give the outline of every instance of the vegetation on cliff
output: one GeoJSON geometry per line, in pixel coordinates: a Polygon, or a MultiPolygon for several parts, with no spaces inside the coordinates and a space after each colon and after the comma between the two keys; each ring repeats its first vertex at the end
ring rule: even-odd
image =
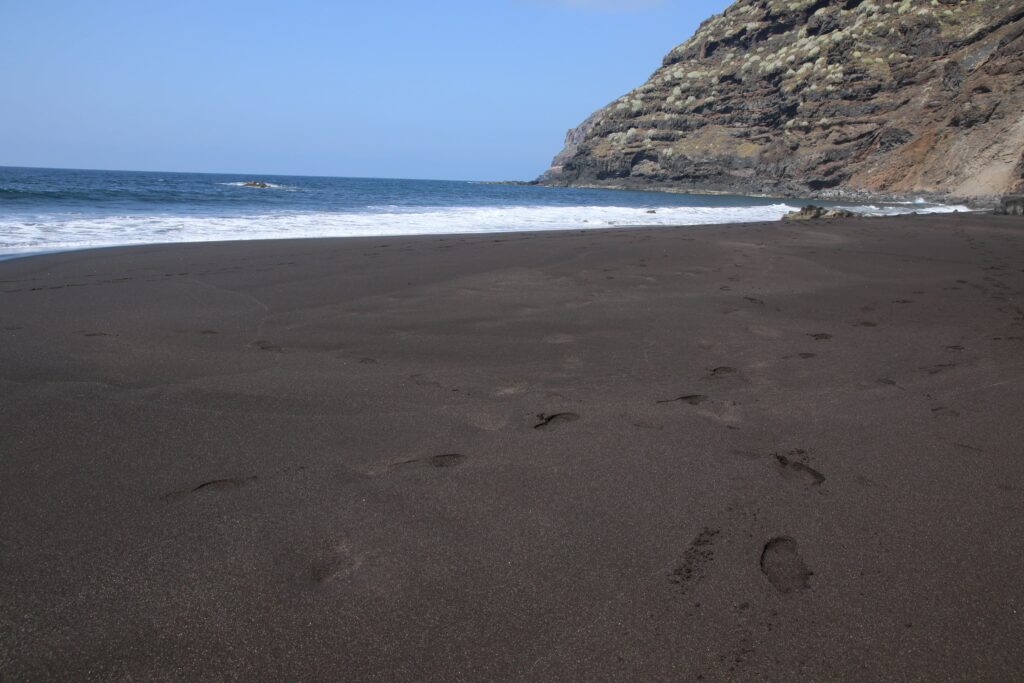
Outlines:
{"type": "Polygon", "coordinates": [[[1017,0],[738,0],[723,13],[704,22],[694,36],[671,51],[646,83],[597,112],[567,135],[566,144],[540,182],[559,185],[586,185],[800,195],[858,193],[992,197],[1024,189],[1024,2],[1017,0]]]}

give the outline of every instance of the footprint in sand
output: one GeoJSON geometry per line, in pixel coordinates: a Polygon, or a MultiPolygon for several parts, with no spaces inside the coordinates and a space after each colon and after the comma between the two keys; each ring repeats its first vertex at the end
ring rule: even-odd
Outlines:
{"type": "Polygon", "coordinates": [[[180,499],[193,494],[224,491],[231,490],[243,487],[257,481],[258,477],[254,475],[248,477],[215,479],[200,484],[194,487],[171,492],[164,495],[164,499],[169,502],[180,499]]]}
{"type": "Polygon", "coordinates": [[[799,553],[797,540],[787,537],[776,537],[769,540],[764,546],[760,559],[760,568],[774,588],[782,593],[789,593],[810,588],[809,580],[813,573],[807,567],[799,553]]]}
{"type": "Polygon", "coordinates": [[[461,464],[467,458],[464,455],[455,453],[449,453],[447,454],[441,454],[430,457],[427,461],[431,467],[444,468],[453,467],[461,464]]]}
{"type": "Polygon", "coordinates": [[[414,466],[424,467],[443,468],[455,467],[463,463],[468,458],[465,455],[456,453],[446,453],[442,454],[413,459],[393,464],[391,468],[400,468],[414,466]]]}
{"type": "Polygon", "coordinates": [[[259,350],[278,353],[282,353],[283,349],[281,346],[273,344],[264,340],[256,340],[251,343],[259,350]]]}
{"type": "MultiPolygon", "coordinates": [[[[825,476],[815,469],[803,462],[792,459],[786,455],[776,453],[774,455],[778,471],[784,478],[798,480],[810,486],[819,486],[826,480],[825,476]]],[[[805,455],[805,451],[799,449],[789,452],[788,456],[801,457],[805,455]]]]}
{"type": "Polygon", "coordinates": [[[929,375],[933,375],[948,371],[956,367],[956,363],[944,363],[920,368],[920,369],[927,371],[929,375]]]}
{"type": "Polygon", "coordinates": [[[535,424],[533,428],[537,430],[547,430],[555,428],[561,425],[577,421],[580,415],[570,412],[563,412],[549,415],[542,413],[536,415],[540,422],[535,424]]]}
{"type": "Polygon", "coordinates": [[[666,404],[680,402],[695,406],[703,403],[708,400],[708,396],[697,394],[690,394],[688,395],[684,395],[673,399],[661,400],[655,402],[658,404],[666,404]]]}
{"type": "Polygon", "coordinates": [[[737,373],[737,369],[729,366],[719,366],[709,370],[709,376],[712,378],[721,378],[734,375],[737,373]]]}
{"type": "Polygon", "coordinates": [[[330,551],[309,566],[308,571],[308,577],[316,585],[324,585],[336,580],[350,575],[362,565],[362,558],[355,554],[348,545],[340,545],[330,551]]]}
{"type": "Polygon", "coordinates": [[[939,406],[941,407],[932,408],[931,411],[935,416],[940,417],[959,417],[960,413],[953,409],[943,406],[939,406]]]}
{"type": "Polygon", "coordinates": [[[812,333],[807,335],[811,337],[811,338],[817,341],[828,340],[832,339],[832,335],[827,333],[812,333]]]}
{"type": "Polygon", "coordinates": [[[691,542],[683,554],[682,561],[672,572],[669,578],[670,582],[679,585],[685,593],[691,583],[701,580],[705,576],[707,566],[715,556],[712,547],[714,538],[720,533],[720,529],[705,527],[691,542]]]}

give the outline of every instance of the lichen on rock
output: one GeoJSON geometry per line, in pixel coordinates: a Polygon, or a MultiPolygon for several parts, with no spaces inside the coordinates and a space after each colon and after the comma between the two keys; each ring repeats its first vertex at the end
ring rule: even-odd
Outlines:
{"type": "Polygon", "coordinates": [[[581,185],[816,196],[848,194],[927,195],[980,198],[1024,192],[1024,4],[1019,0],[738,0],[723,13],[705,21],[690,39],[670,51],[648,82],[592,115],[567,135],[566,144],[540,182],[556,185],[581,185]]]}

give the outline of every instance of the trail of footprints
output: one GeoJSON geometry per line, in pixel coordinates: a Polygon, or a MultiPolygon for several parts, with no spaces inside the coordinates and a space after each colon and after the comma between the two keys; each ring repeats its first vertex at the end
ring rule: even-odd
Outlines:
{"type": "MultiPolygon", "coordinates": [[[[770,585],[777,591],[783,594],[810,589],[810,577],[814,574],[807,567],[799,551],[797,541],[787,536],[778,536],[768,540],[762,548],[758,565],[770,585]]],[[[714,541],[723,531],[719,528],[705,527],[690,543],[683,553],[681,561],[671,572],[668,577],[669,582],[678,586],[684,594],[690,591],[695,584],[703,580],[714,557],[714,541]]],[[[772,468],[784,479],[809,488],[819,488],[826,480],[825,476],[808,462],[808,453],[802,449],[796,449],[783,453],[771,453],[772,468]]],[[[692,393],[655,401],[658,405],[681,404],[691,406],[701,406],[711,400],[708,395],[692,393]]],[[[761,459],[761,454],[748,451],[733,451],[744,458],[761,459]]],[[[709,374],[712,379],[724,375],[715,368],[709,374]]],[[[801,354],[801,357],[813,357],[815,354],[801,354]]],[[[821,338],[830,338],[823,334],[821,338]]]]}
{"type": "MultiPolygon", "coordinates": [[[[256,474],[242,477],[227,477],[205,481],[195,485],[164,494],[163,499],[168,502],[174,502],[196,494],[229,491],[255,484],[260,480],[256,474]]],[[[450,452],[409,459],[393,463],[387,466],[384,470],[397,470],[420,467],[433,468],[451,468],[464,464],[468,458],[465,454],[450,452]]],[[[578,414],[570,412],[560,412],[551,414],[537,413],[539,422],[532,427],[536,430],[549,430],[581,419],[578,414]]],[[[305,470],[304,465],[284,469],[276,474],[282,474],[305,470]]]]}
{"type": "MultiPolygon", "coordinates": [[[[781,595],[808,590],[813,573],[804,560],[797,540],[788,536],[774,536],[765,541],[758,558],[758,566],[770,586],[781,595]]],[[[723,530],[706,526],[691,541],[683,553],[680,562],[669,574],[669,581],[686,593],[696,584],[703,581],[714,558],[714,543],[723,530]]],[[[795,449],[784,453],[772,453],[770,459],[773,469],[785,480],[813,489],[821,487],[826,481],[825,475],[810,464],[805,450],[795,449]]],[[[539,422],[533,426],[535,430],[546,430],[580,419],[576,413],[541,414],[537,415],[539,422]]],[[[679,404],[689,406],[700,406],[712,400],[707,394],[687,393],[675,397],[655,401],[657,405],[679,404]]],[[[708,370],[708,379],[719,379],[739,374],[735,368],[728,366],[718,366],[708,370]]],[[[956,363],[938,363],[919,368],[930,376],[956,368],[956,363]]],[[[806,334],[813,340],[820,342],[832,340],[834,335],[825,331],[806,334]]],[[[1024,311],[1019,306],[1008,310],[1017,325],[1024,321],[1024,311]]],[[[958,416],[957,411],[944,407],[931,409],[937,415],[958,416]]],[[[852,324],[856,327],[869,328],[879,327],[876,321],[863,320],[852,324]]],[[[944,348],[950,352],[964,352],[964,345],[951,343],[944,348]]],[[[915,303],[912,299],[901,298],[890,301],[897,306],[915,303]]],[[[893,379],[883,378],[878,383],[902,389],[893,379]]],[[[760,459],[759,454],[746,451],[736,451],[745,457],[760,459]]],[[[814,359],[817,354],[805,352],[797,354],[800,359],[814,359]]],[[[757,305],[765,305],[762,300],[746,296],[748,302],[757,305]]],[[[956,444],[966,449],[977,450],[968,445],[956,444]]],[[[863,312],[873,312],[873,307],[864,307],[863,312]]],[[[1016,341],[1024,336],[1006,337],[1016,341]]],[[[967,280],[958,280],[957,284],[967,284],[967,280]]],[[[922,296],[922,290],[913,292],[922,296]]],[[[1001,283],[989,282],[998,287],[1001,283]]]]}
{"type": "MultiPolygon", "coordinates": [[[[800,552],[798,540],[788,536],[776,536],[769,539],[762,547],[758,563],[761,572],[772,587],[781,595],[808,590],[813,572],[809,569],[800,552]]],[[[669,582],[680,586],[684,593],[690,590],[692,585],[703,580],[714,557],[714,544],[722,529],[705,527],[691,542],[683,553],[681,561],[669,574],[669,582]]],[[[821,487],[826,480],[825,475],[809,463],[806,451],[798,449],[782,453],[772,453],[773,467],[782,478],[812,489],[821,487]]],[[[676,404],[699,406],[711,400],[707,395],[693,393],[656,401],[659,405],[676,404]]],[[[947,362],[923,366],[918,369],[930,376],[951,371],[957,367],[957,363],[947,362]]],[[[1010,316],[1013,325],[1024,326],[1024,309],[1016,305],[999,309],[1010,316]]],[[[943,406],[930,409],[935,416],[958,417],[958,411],[943,406]]],[[[735,373],[734,368],[720,367],[709,371],[710,378],[719,378],[735,373]]],[[[806,335],[815,341],[830,341],[834,335],[824,332],[816,332],[806,335]]],[[[961,344],[949,344],[943,347],[945,351],[955,353],[963,352],[966,348],[961,344]]],[[[894,379],[882,378],[877,383],[905,390],[894,379]]],[[[870,320],[854,323],[855,327],[874,328],[879,324],[870,320]]],[[[1024,335],[993,337],[997,341],[1009,340],[1013,341],[1024,340],[1024,335]]],[[[747,451],[733,451],[739,455],[753,459],[761,458],[759,454],[747,451]]],[[[901,298],[892,300],[891,304],[906,305],[914,303],[912,299],[901,298]]],[[[984,452],[975,447],[957,442],[955,446],[972,451],[984,452]]],[[[805,359],[815,358],[815,353],[799,353],[799,357],[805,359]]],[[[1003,283],[987,278],[990,285],[1000,288],[1003,283]]],[[[864,307],[863,312],[873,312],[873,307],[864,307]]],[[[957,284],[967,284],[967,280],[957,280],[957,284]]],[[[924,291],[915,291],[914,294],[923,295],[924,291]]]]}
{"type": "MultiPolygon", "coordinates": [[[[788,594],[809,589],[812,572],[805,563],[796,540],[787,536],[777,536],[769,539],[761,549],[758,564],[769,585],[780,594],[788,594]]],[[[706,526],[687,546],[679,563],[668,575],[668,582],[678,586],[683,594],[688,593],[694,585],[703,581],[714,558],[714,542],[723,529],[706,526]]],[[[771,466],[781,478],[810,489],[820,488],[826,481],[825,475],[810,464],[807,452],[803,449],[794,449],[783,453],[775,452],[770,455],[771,466]]],[[[704,394],[691,393],[655,401],[657,405],[681,404],[688,406],[702,406],[713,399],[704,394]]],[[[709,373],[710,379],[735,373],[734,368],[713,368],[709,373]]],[[[750,451],[734,450],[735,454],[754,460],[762,459],[763,455],[750,451]]],[[[818,339],[829,339],[830,335],[823,333],[812,336],[818,339]]],[[[801,354],[801,357],[814,357],[814,354],[801,354]]]]}
{"type": "MultiPolygon", "coordinates": [[[[804,562],[796,540],[787,536],[771,537],[763,546],[757,563],[769,584],[782,595],[809,589],[813,573],[804,562]]],[[[703,580],[714,557],[714,544],[722,529],[705,527],[687,546],[678,565],[670,572],[669,581],[679,586],[684,593],[703,580]]],[[[781,478],[809,488],[821,487],[826,480],[825,475],[808,463],[806,450],[796,449],[783,453],[771,453],[770,460],[773,468],[781,478]]],[[[229,491],[256,484],[258,476],[209,480],[192,487],[172,492],[163,497],[169,502],[198,494],[229,491]]],[[[458,453],[442,453],[398,462],[388,466],[389,471],[413,468],[445,469],[460,466],[469,459],[466,455],[458,453]]],[[[346,572],[351,563],[343,558],[349,553],[343,552],[321,560],[310,566],[309,574],[314,584],[323,584],[346,572]]],[[[580,420],[580,416],[573,412],[537,413],[532,429],[538,431],[554,430],[580,420]]],[[[707,394],[690,393],[655,401],[658,405],[674,404],[700,406],[712,400],[707,394]]],[[[719,366],[708,369],[708,379],[714,380],[738,375],[737,369],[730,366],[719,366]]],[[[944,372],[956,366],[952,363],[942,363],[920,368],[929,374],[944,372]]],[[[830,341],[834,336],[824,331],[806,335],[815,341],[830,341]]],[[[956,416],[957,412],[944,408],[935,408],[932,412],[956,416]]],[[[947,351],[963,351],[963,345],[947,345],[947,351]]],[[[280,350],[270,345],[256,342],[262,350],[280,350]]],[[[854,326],[875,327],[877,323],[862,321],[854,326]]],[[[804,352],[797,355],[804,359],[814,358],[817,354],[804,352]]],[[[879,383],[899,387],[895,381],[883,378],[879,383]]],[[[910,304],[910,300],[896,299],[893,304],[910,304]]],[[[760,459],[758,454],[743,451],[744,455],[760,459]]],[[[751,300],[755,304],[763,302],[751,300]]]]}
{"type": "MultiPolygon", "coordinates": [[[[770,586],[782,595],[809,589],[813,573],[807,566],[800,552],[797,540],[788,536],[774,536],[764,543],[758,559],[759,568],[770,586]]],[[[669,580],[685,593],[705,578],[714,556],[714,543],[723,530],[706,526],[692,540],[683,553],[680,562],[670,573],[669,580]]],[[[797,449],[782,453],[772,453],[770,459],[773,468],[783,479],[811,488],[821,487],[827,478],[808,463],[806,451],[797,449]]],[[[347,546],[341,546],[309,566],[307,575],[314,585],[322,585],[351,572],[362,562],[347,546]]],[[[163,495],[164,501],[173,502],[193,496],[227,492],[259,484],[260,478],[254,475],[209,480],[163,495]]],[[[446,469],[463,465],[469,458],[461,453],[443,453],[392,463],[387,470],[399,470],[411,468],[446,469]]],[[[539,431],[554,430],[580,420],[580,415],[572,412],[538,413],[533,429],[539,431]]],[[[656,401],[660,405],[675,404],[700,406],[711,400],[708,395],[692,393],[656,401]]],[[[738,375],[736,367],[720,366],[708,370],[708,379],[719,379],[738,375]]],[[[942,363],[920,368],[931,375],[954,369],[955,363],[942,363]]],[[[1016,306],[1005,310],[1017,326],[1024,322],[1024,310],[1016,306]]],[[[252,345],[262,351],[281,352],[283,348],[257,339],[252,345]]],[[[807,334],[814,341],[830,341],[834,336],[824,331],[807,334]]],[[[956,411],[943,407],[931,409],[937,415],[957,416],[956,411]]],[[[860,321],[853,326],[869,328],[878,326],[876,322],[860,321]]],[[[964,351],[964,347],[958,344],[945,346],[946,350],[954,352],[964,351]]],[[[879,383],[903,389],[892,379],[879,379],[879,383]]],[[[112,336],[101,332],[78,331],[84,336],[112,336]]],[[[745,297],[749,303],[763,306],[765,301],[752,297],[745,297]]],[[[990,286],[1005,288],[1004,284],[986,276],[990,286]]],[[[895,299],[892,304],[905,305],[913,303],[910,299],[895,299]]],[[[801,359],[815,358],[815,353],[799,353],[801,359]]],[[[758,453],[738,452],[746,457],[761,458],[758,453]]],[[[294,467],[276,474],[301,471],[304,467],[294,467]]],[[[955,444],[965,449],[981,451],[967,444],[955,444]]],[[[1024,336],[1008,336],[1008,340],[1022,340],[1024,336]]],[[[375,359],[361,359],[361,363],[375,363],[375,359]]],[[[216,334],[210,330],[202,330],[200,334],[216,334]]],[[[957,280],[957,284],[968,284],[967,280],[957,280]]],[[[871,312],[871,307],[865,307],[864,312],[871,312]]]]}
{"type": "MultiPolygon", "coordinates": [[[[769,584],[780,594],[787,594],[810,589],[810,579],[815,573],[808,568],[799,550],[799,543],[793,538],[786,536],[776,536],[769,539],[762,547],[758,562],[761,573],[765,576],[769,584]]],[[[669,575],[669,582],[678,586],[683,594],[688,593],[694,585],[704,580],[707,574],[708,567],[714,558],[714,540],[721,533],[721,529],[705,527],[690,543],[684,552],[680,562],[669,575]]]]}
{"type": "MultiPolygon", "coordinates": [[[[784,594],[808,589],[813,572],[808,569],[799,551],[799,543],[789,536],[777,536],[769,539],[761,549],[758,564],[768,583],[778,592],[784,594]]],[[[714,557],[714,544],[722,529],[705,527],[690,543],[683,553],[680,563],[670,572],[669,581],[679,586],[684,593],[703,580],[714,557]]],[[[825,475],[808,463],[806,450],[796,449],[783,453],[771,453],[770,460],[772,467],[781,478],[811,488],[821,487],[826,480],[825,475]]],[[[195,495],[230,491],[256,484],[260,479],[256,475],[209,480],[165,495],[164,500],[171,502],[195,495]]],[[[412,468],[447,469],[463,465],[468,459],[467,455],[452,452],[415,458],[391,464],[386,470],[400,470],[412,468]]],[[[309,569],[309,578],[316,584],[323,584],[347,572],[351,564],[344,558],[348,553],[343,552],[315,562],[309,569]]],[[[532,429],[538,431],[554,430],[580,420],[580,416],[573,412],[537,413],[532,429]]],[[[674,404],[700,406],[712,400],[707,394],[690,393],[655,401],[658,405],[674,404]]],[[[707,379],[715,380],[739,375],[737,369],[730,366],[719,366],[708,369],[707,379]]],[[[931,375],[956,367],[952,362],[921,368],[931,375]]],[[[817,332],[806,335],[815,341],[827,341],[833,338],[831,333],[817,332]]],[[[277,351],[282,350],[260,340],[254,344],[262,350],[277,351]]],[[[804,359],[814,358],[817,354],[805,352],[797,355],[804,359]]],[[[956,415],[955,411],[939,408],[933,412],[956,415]]],[[[962,345],[949,345],[946,350],[963,351],[962,345]]],[[[882,384],[896,385],[895,380],[881,379],[882,384]]],[[[876,323],[860,322],[857,326],[874,327],[876,323]]],[[[760,458],[760,454],[742,452],[749,457],[760,458]]],[[[894,300],[898,304],[912,303],[908,300],[894,300]]],[[[364,359],[368,363],[374,360],[364,359]]]]}
{"type": "MultiPolygon", "coordinates": [[[[809,589],[812,573],[805,564],[796,540],[787,536],[777,536],[769,539],[762,547],[758,565],[770,585],[780,593],[785,594],[809,589]]],[[[708,567],[714,558],[714,540],[722,532],[720,528],[705,527],[691,542],[684,552],[680,563],[673,569],[668,578],[670,583],[678,585],[684,594],[706,577],[708,567]]],[[[825,481],[824,475],[801,459],[805,457],[805,451],[797,449],[785,455],[777,453],[771,454],[778,472],[783,478],[796,481],[808,487],[820,487],[825,481]]],[[[744,457],[759,458],[758,454],[741,451],[744,457]]]]}

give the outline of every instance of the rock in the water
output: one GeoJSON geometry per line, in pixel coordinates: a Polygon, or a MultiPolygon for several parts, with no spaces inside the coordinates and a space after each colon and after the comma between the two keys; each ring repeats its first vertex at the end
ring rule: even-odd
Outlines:
{"type": "Polygon", "coordinates": [[[244,183],[243,182],[243,186],[249,187],[260,188],[268,188],[271,186],[267,183],[262,181],[248,181],[244,183]]]}
{"type": "Polygon", "coordinates": [[[791,212],[787,214],[782,218],[785,220],[812,220],[826,218],[840,218],[855,217],[857,214],[851,211],[840,209],[829,209],[814,205],[808,205],[797,211],[791,212]]]}
{"type": "Polygon", "coordinates": [[[1000,213],[1007,215],[1013,215],[1020,216],[1024,215],[1024,195],[1004,196],[1001,201],[1000,213]]]}
{"type": "Polygon", "coordinates": [[[693,37],[670,52],[648,82],[600,110],[567,135],[565,146],[539,181],[547,184],[716,191],[799,196],[833,196],[841,192],[870,195],[917,195],[989,198],[1024,192],[1024,16],[1022,0],[951,1],[915,0],[738,0],[723,13],[705,21],[693,37]]]}

